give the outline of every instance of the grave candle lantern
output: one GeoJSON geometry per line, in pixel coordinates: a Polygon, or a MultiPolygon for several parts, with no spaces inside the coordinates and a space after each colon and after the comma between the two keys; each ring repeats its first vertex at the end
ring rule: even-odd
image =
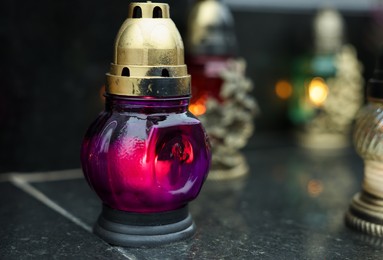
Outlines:
{"type": "Polygon", "coordinates": [[[346,216],[346,223],[350,226],[362,232],[372,235],[383,237],[383,141],[383,131],[382,127],[383,121],[383,52],[379,59],[377,67],[372,78],[369,82],[367,92],[367,97],[368,103],[358,113],[356,117],[356,122],[354,132],[354,143],[357,151],[364,161],[364,179],[362,185],[362,191],[356,194],[353,198],[346,216]]]}
{"type": "Polygon", "coordinates": [[[190,110],[202,121],[211,140],[213,157],[209,178],[217,180],[237,178],[248,173],[249,168],[244,156],[240,151],[247,143],[248,139],[252,136],[254,129],[254,116],[258,110],[257,104],[251,93],[253,88],[252,81],[245,76],[246,66],[245,60],[236,56],[237,44],[234,27],[234,20],[229,9],[221,0],[197,0],[193,6],[188,20],[187,47],[187,61],[192,78],[192,95],[190,110]]]}
{"type": "Polygon", "coordinates": [[[103,202],[102,212],[94,228],[94,232],[109,243],[122,246],[153,246],[190,237],[195,231],[195,227],[187,208],[187,203],[196,198],[208,173],[211,154],[207,136],[199,120],[188,111],[190,95],[190,76],[184,63],[184,51],[182,39],[174,23],[169,17],[169,8],[167,4],[147,2],[145,3],[132,3],[129,7],[128,18],[121,27],[117,35],[114,52],[114,58],[110,71],[107,75],[105,109],[88,129],[82,145],[81,158],[83,171],[87,181],[103,202]]]}

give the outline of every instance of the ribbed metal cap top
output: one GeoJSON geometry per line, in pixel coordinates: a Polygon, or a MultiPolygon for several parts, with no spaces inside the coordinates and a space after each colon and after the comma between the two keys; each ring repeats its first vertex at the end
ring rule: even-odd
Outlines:
{"type": "Polygon", "coordinates": [[[114,59],[109,73],[107,73],[107,79],[106,92],[110,94],[128,96],[167,97],[185,96],[190,95],[190,76],[187,72],[187,68],[184,61],[184,46],[180,35],[174,23],[170,18],[168,4],[162,3],[153,3],[149,1],[142,3],[131,3],[129,7],[128,16],[127,20],[123,23],[116,37],[114,53],[114,59]]]}

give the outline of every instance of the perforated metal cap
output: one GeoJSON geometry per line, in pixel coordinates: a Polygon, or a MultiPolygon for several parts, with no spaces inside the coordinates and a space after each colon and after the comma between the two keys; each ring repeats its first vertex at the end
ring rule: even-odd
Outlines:
{"type": "Polygon", "coordinates": [[[190,76],[187,72],[187,68],[184,61],[184,46],[180,35],[173,21],[170,19],[169,8],[168,4],[162,3],[153,3],[149,1],[144,3],[131,3],[129,7],[128,16],[127,20],[123,23],[116,37],[114,53],[114,59],[109,73],[107,73],[107,81],[106,92],[110,94],[129,96],[140,96],[163,97],[185,96],[190,95],[190,76]]]}
{"type": "Polygon", "coordinates": [[[220,1],[216,0],[199,0],[193,7],[190,13],[188,21],[188,29],[186,42],[189,54],[198,55],[235,55],[237,50],[237,42],[235,34],[233,17],[228,7],[220,1]]]}

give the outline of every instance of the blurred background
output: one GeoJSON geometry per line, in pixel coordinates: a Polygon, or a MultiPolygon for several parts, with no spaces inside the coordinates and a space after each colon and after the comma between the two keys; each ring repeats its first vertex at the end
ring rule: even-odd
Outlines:
{"type": "MultiPolygon", "coordinates": [[[[0,71],[2,81],[0,95],[0,172],[57,170],[80,167],[79,159],[81,140],[88,126],[103,108],[101,88],[105,80],[105,74],[109,69],[114,41],[117,31],[127,16],[129,1],[125,0],[105,1],[64,0],[52,1],[45,0],[27,1],[1,0],[0,5],[0,71]]],[[[286,115],[286,101],[276,95],[275,88],[277,81],[290,77],[292,60],[301,55],[312,51],[313,45],[312,21],[318,9],[327,6],[339,9],[344,19],[345,25],[345,41],[352,44],[357,50],[357,56],[363,66],[363,76],[366,81],[372,74],[379,48],[383,41],[383,2],[375,0],[331,0],[326,1],[290,0],[225,0],[234,16],[239,55],[247,60],[247,75],[255,82],[253,94],[257,100],[262,114],[255,119],[256,129],[254,138],[263,133],[289,132],[291,125],[286,115]]],[[[182,35],[186,33],[187,15],[194,1],[166,0],[171,6],[171,15],[182,35]]]]}

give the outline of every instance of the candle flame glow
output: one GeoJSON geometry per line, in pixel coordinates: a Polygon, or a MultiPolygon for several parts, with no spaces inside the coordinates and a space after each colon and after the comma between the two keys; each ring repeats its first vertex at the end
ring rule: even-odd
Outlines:
{"type": "Polygon", "coordinates": [[[286,99],[290,98],[293,92],[293,90],[292,86],[288,81],[284,80],[280,80],[276,83],[275,87],[275,91],[277,96],[281,99],[286,99]]]}
{"type": "Polygon", "coordinates": [[[318,107],[322,105],[324,105],[323,104],[327,98],[329,91],[329,89],[327,85],[323,79],[319,77],[314,77],[316,78],[312,79],[309,85],[308,90],[308,95],[310,102],[314,105],[318,107]]]}
{"type": "Polygon", "coordinates": [[[202,115],[206,113],[206,108],[205,101],[206,103],[206,98],[205,96],[201,96],[194,102],[189,105],[189,111],[196,116],[198,116],[202,115]]]}

